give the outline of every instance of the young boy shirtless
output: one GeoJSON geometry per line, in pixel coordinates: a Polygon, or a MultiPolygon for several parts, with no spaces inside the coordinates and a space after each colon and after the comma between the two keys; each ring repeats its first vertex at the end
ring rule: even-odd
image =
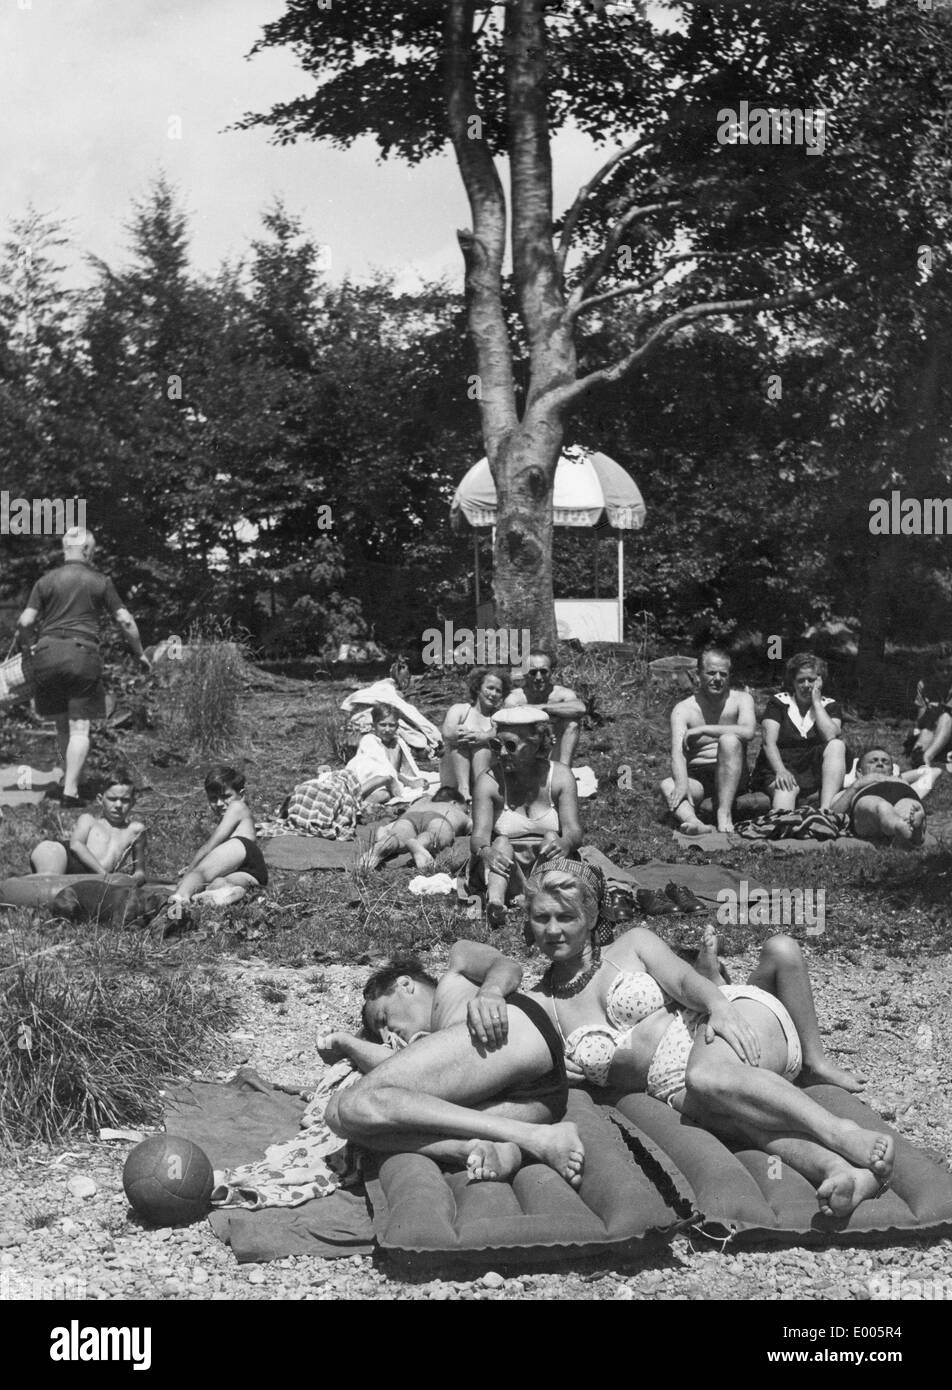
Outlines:
{"type": "Polygon", "coordinates": [[[754,737],[756,722],[753,700],[747,692],[730,688],[731,659],[728,654],[715,646],[703,650],[698,660],[698,691],[677,704],[671,714],[671,775],[659,784],[681,832],[699,836],[708,828],[700,821],[696,810],[708,795],[714,803],[717,831],[729,832],[733,829],[732,809],[735,798],[744,791],[747,779],[746,744],[754,737]]]}
{"type": "Polygon", "coordinates": [[[97,797],[97,814],[87,812],[79,816],[68,840],[58,841],[46,840],[37,845],[30,857],[31,866],[35,874],[92,874],[104,876],[117,872],[129,873],[137,885],[146,882],[145,859],[146,831],[142,821],[131,819],[135,798],[133,778],[129,769],[119,766],[109,774],[109,780],[97,797]]]}
{"type": "MultiPolygon", "coordinates": [[[[243,797],[245,782],[243,774],[230,767],[216,766],[209,771],[204,784],[210,806],[220,818],[218,826],[193,857],[168,905],[168,917],[174,921],[183,917],[183,904],[200,892],[265,886],[268,881],[268,871],[256,837],[252,814],[243,797]]],[[[240,893],[219,900],[234,900],[240,893]]]]}

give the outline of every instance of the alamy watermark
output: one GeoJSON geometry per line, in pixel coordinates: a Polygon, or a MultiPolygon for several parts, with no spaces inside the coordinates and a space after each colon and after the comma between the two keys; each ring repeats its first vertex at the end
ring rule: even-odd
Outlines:
{"type": "Polygon", "coordinates": [[[718,127],[717,140],[719,144],[782,145],[804,146],[808,155],[816,155],[824,153],[827,122],[826,108],[768,108],[753,106],[743,99],[737,108],[723,108],[717,112],[718,127]]]}
{"type": "Polygon", "coordinates": [[[32,498],[12,497],[8,490],[0,491],[0,535],[27,536],[52,535],[63,535],[67,530],[86,527],[86,499],[32,498]]]}
{"type": "Polygon", "coordinates": [[[428,628],[423,633],[422,661],[427,666],[458,665],[497,666],[522,664],[528,656],[531,646],[530,629],[455,628],[452,622],[444,622],[442,631],[436,628],[428,628]]]}
{"type": "Polygon", "coordinates": [[[905,1271],[893,1269],[870,1277],[867,1281],[871,1299],[897,1301],[905,1300],[942,1301],[952,1301],[952,1277],[931,1276],[922,1278],[907,1278],[905,1271]]]}
{"type": "Polygon", "coordinates": [[[13,1301],[85,1301],[87,1297],[87,1279],[63,1274],[51,1278],[21,1275],[5,1269],[0,1272],[0,1302],[13,1301]]]}
{"type": "Polygon", "coordinates": [[[821,936],[825,931],[825,890],[751,887],[747,880],[741,880],[738,890],[722,888],[717,895],[716,920],[720,926],[741,925],[772,927],[804,926],[807,936],[821,936]]]}
{"type": "Polygon", "coordinates": [[[952,535],[952,498],[930,498],[902,497],[900,490],[893,490],[888,498],[878,497],[869,502],[869,530],[872,535],[952,535]]]}

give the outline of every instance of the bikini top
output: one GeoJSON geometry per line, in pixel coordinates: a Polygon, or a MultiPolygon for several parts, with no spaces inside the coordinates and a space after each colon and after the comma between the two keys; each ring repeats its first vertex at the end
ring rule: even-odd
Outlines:
{"type": "Polygon", "coordinates": [[[511,808],[510,804],[504,771],[501,771],[501,786],[504,802],[503,809],[498,813],[493,829],[494,834],[514,838],[543,835],[547,831],[559,832],[560,828],[558,812],[552,803],[551,786],[553,765],[550,761],[545,787],[545,794],[548,801],[548,808],[534,816],[529,814],[527,810],[511,808]]]}
{"type": "Polygon", "coordinates": [[[642,971],[625,973],[611,961],[606,961],[617,973],[609,988],[605,1003],[606,1024],[583,1025],[564,1038],[555,1008],[556,1023],[563,1038],[565,1056],[580,1068],[588,1081],[597,1086],[605,1086],[615,1053],[633,1027],[660,1009],[668,1008],[671,1001],[652,976],[642,971]]]}

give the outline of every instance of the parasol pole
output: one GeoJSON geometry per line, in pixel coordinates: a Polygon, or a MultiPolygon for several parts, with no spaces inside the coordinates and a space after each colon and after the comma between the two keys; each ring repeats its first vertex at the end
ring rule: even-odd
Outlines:
{"type": "Polygon", "coordinates": [[[481,601],[479,536],[478,529],[474,528],[473,532],[474,540],[474,559],[475,581],[475,590],[477,615],[481,601]]]}
{"type": "Polygon", "coordinates": [[[624,582],[624,547],[623,534],[619,531],[617,544],[618,548],[618,643],[624,642],[624,611],[623,604],[624,582]]]}

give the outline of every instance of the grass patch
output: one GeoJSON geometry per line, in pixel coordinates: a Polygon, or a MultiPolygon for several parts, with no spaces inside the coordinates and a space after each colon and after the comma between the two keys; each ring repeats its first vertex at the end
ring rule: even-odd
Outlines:
{"type": "Polygon", "coordinates": [[[41,936],[27,924],[9,929],[0,946],[0,1145],[58,1141],[72,1131],[127,1126],[154,1121],[161,1111],[160,1088],[163,1080],[204,1063],[221,1030],[232,1023],[235,1013],[206,969],[170,972],[162,967],[144,937],[102,930],[77,941],[66,935],[52,944],[48,932],[41,936]]]}
{"type": "Polygon", "coordinates": [[[174,744],[192,749],[203,756],[223,753],[233,747],[240,730],[239,714],[247,657],[244,646],[223,629],[201,624],[192,628],[178,658],[165,661],[160,668],[166,684],[159,702],[161,726],[174,744]]]}

